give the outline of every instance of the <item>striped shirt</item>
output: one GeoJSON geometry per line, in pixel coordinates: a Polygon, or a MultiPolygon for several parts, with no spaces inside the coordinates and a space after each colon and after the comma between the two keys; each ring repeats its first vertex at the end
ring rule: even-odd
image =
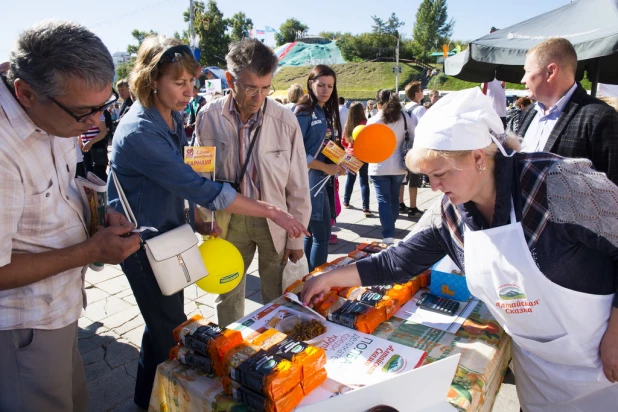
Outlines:
{"type": "MultiPolygon", "coordinates": [[[[13,254],[37,253],[69,247],[87,239],[87,235],[82,206],[74,179],[76,166],[76,153],[74,138],[61,138],[53,136],[38,128],[27,115],[4,83],[0,81],[0,179],[0,266],[9,265],[13,254]]],[[[83,268],[78,267],[22,287],[0,291],[0,330],[20,329],[24,328],[57,329],[75,322],[80,316],[84,300],[83,268]]]]}
{"type": "MultiPolygon", "coordinates": [[[[98,126],[93,126],[81,135],[80,134],[80,138],[82,142],[82,144],[86,144],[97,136],[100,132],[100,127],[98,126]]],[[[101,114],[100,118],[100,122],[105,122],[105,118],[104,114],[101,114]]]]}
{"type": "MultiPolygon", "coordinates": [[[[236,128],[238,133],[239,143],[239,174],[246,160],[252,137],[255,138],[255,131],[262,120],[261,109],[250,117],[246,123],[242,122],[240,114],[236,108],[234,99],[232,97],[229,110],[236,120],[236,128]]],[[[260,183],[257,170],[255,163],[255,152],[249,158],[249,162],[246,169],[246,172],[240,186],[241,188],[241,194],[256,200],[261,200],[260,189],[260,183]]],[[[256,151],[255,144],[252,152],[256,151]]]]}

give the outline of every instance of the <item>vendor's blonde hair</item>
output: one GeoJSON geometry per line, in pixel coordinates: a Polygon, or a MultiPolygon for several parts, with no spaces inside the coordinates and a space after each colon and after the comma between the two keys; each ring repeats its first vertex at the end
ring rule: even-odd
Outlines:
{"type": "MultiPolygon", "coordinates": [[[[406,154],[405,162],[407,168],[414,173],[421,174],[420,169],[423,163],[434,160],[440,157],[448,160],[451,165],[457,167],[459,160],[463,159],[471,154],[473,150],[449,151],[424,148],[413,148],[406,154]]],[[[506,140],[503,144],[504,147],[509,148],[516,151],[520,151],[521,147],[521,139],[512,132],[508,132],[506,140]]],[[[482,149],[485,154],[487,159],[493,159],[498,151],[498,146],[492,141],[488,146],[482,149]]]]}
{"type": "Polygon", "coordinates": [[[166,61],[159,64],[162,56],[169,48],[184,44],[176,39],[167,37],[160,35],[147,37],[142,43],[138,51],[135,65],[131,72],[129,82],[131,93],[135,95],[142,105],[147,108],[153,105],[154,98],[153,94],[154,90],[154,82],[160,78],[165,74],[169,73],[173,78],[180,78],[186,70],[193,77],[197,73],[199,66],[194,57],[183,53],[181,58],[176,61],[166,61]]]}

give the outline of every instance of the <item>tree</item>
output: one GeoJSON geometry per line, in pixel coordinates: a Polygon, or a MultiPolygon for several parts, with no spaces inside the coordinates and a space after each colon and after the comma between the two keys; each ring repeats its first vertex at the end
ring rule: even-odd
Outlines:
{"type": "Polygon", "coordinates": [[[128,79],[131,71],[135,63],[136,58],[132,58],[129,62],[119,64],[116,68],[116,78],[117,80],[124,79],[128,79]]]}
{"type": "Polygon", "coordinates": [[[444,43],[448,43],[448,38],[452,35],[453,27],[455,23],[453,19],[448,20],[447,4],[447,0],[423,0],[419,7],[417,12],[415,25],[413,29],[414,45],[414,51],[417,59],[424,62],[429,62],[429,55],[433,50],[440,49],[440,45],[444,43]]]}
{"type": "MultiPolygon", "coordinates": [[[[225,55],[227,54],[230,38],[226,33],[228,26],[228,20],[223,18],[222,12],[218,9],[216,1],[209,0],[207,6],[201,1],[194,1],[194,29],[196,33],[200,38],[200,51],[201,53],[200,62],[203,66],[216,65],[220,66],[225,63],[225,55]]],[[[190,10],[184,12],[184,21],[189,23],[190,17],[190,10]]]]}
{"type": "Polygon", "coordinates": [[[386,23],[380,18],[376,16],[371,16],[375,23],[372,26],[373,33],[385,33],[390,34],[398,38],[399,36],[399,28],[406,24],[404,22],[400,22],[398,17],[393,12],[386,23]]]}
{"type": "Polygon", "coordinates": [[[230,37],[232,41],[238,41],[243,39],[249,37],[249,30],[253,28],[253,23],[251,19],[246,17],[245,13],[241,12],[237,12],[232,18],[228,20],[228,23],[231,28],[231,32],[230,37]]]}
{"type": "Polygon", "coordinates": [[[333,32],[323,31],[318,34],[318,36],[323,37],[331,41],[336,40],[344,34],[340,32],[333,32]]]}
{"type": "Polygon", "coordinates": [[[275,38],[278,46],[287,43],[296,41],[297,32],[304,32],[310,28],[294,18],[288,18],[280,27],[278,33],[275,33],[275,38]]]}
{"type": "Polygon", "coordinates": [[[131,54],[137,54],[139,48],[144,40],[148,37],[157,35],[158,33],[151,30],[147,32],[145,31],[140,31],[136,29],[131,32],[131,34],[137,42],[137,45],[127,45],[127,52],[131,54]]]}

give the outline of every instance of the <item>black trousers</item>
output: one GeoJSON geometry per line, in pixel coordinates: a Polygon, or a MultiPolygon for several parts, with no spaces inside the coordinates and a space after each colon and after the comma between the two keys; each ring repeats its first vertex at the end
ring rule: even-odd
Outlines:
{"type": "Polygon", "coordinates": [[[144,250],[140,249],[120,264],[130,284],[137,303],[145,322],[145,327],[141,345],[140,354],[136,378],[136,384],[134,402],[139,406],[147,409],[152,391],[157,365],[168,359],[170,349],[177,344],[173,337],[173,330],[187,319],[184,310],[184,298],[183,290],[171,296],[164,296],[161,292],[144,250]]]}

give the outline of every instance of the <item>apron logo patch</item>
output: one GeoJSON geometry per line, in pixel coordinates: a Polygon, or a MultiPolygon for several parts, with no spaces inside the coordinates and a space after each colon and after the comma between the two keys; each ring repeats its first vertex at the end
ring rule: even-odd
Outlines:
{"type": "Polygon", "coordinates": [[[498,294],[501,300],[496,302],[496,307],[503,309],[506,314],[510,314],[533,313],[533,307],[539,305],[539,299],[532,301],[528,301],[526,296],[519,286],[511,284],[509,284],[498,287],[498,294]],[[502,301],[513,301],[511,302],[500,302],[502,301]]]}

